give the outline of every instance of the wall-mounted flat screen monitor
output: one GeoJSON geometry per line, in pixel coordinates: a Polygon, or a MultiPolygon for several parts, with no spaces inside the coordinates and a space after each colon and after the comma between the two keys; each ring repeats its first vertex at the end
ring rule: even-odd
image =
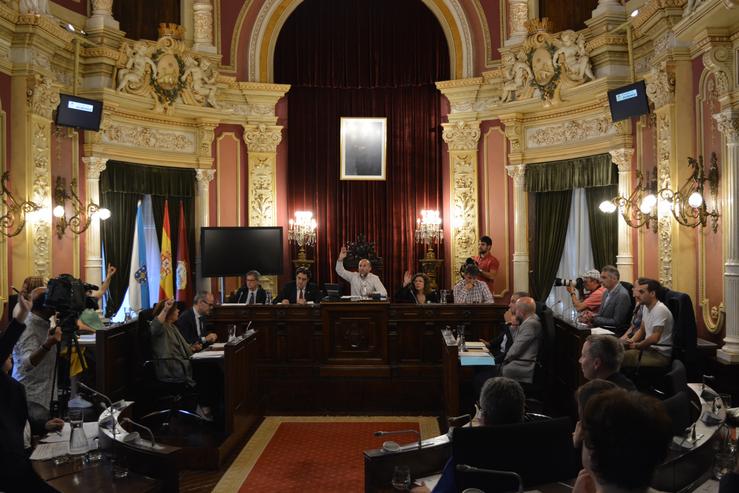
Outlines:
{"type": "Polygon", "coordinates": [[[608,91],[608,98],[613,123],[614,122],[649,113],[649,104],[646,92],[646,86],[643,80],[619,88],[608,91]]]}
{"type": "Polygon", "coordinates": [[[252,270],[256,270],[265,275],[281,275],[283,271],[283,227],[203,227],[201,231],[201,251],[202,273],[203,277],[218,277],[241,276],[252,270]]]}
{"type": "Polygon", "coordinates": [[[93,100],[76,96],[64,94],[60,94],[60,103],[57,109],[55,121],[56,125],[76,128],[86,130],[95,131],[99,131],[103,105],[102,101],[93,100]]]}

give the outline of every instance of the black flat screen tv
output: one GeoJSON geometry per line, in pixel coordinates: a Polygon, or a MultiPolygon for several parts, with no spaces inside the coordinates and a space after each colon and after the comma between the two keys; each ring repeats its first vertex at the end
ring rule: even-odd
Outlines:
{"type": "Polygon", "coordinates": [[[281,275],[283,271],[283,227],[203,227],[201,231],[201,247],[202,273],[203,277],[224,277],[245,275],[249,270],[256,270],[265,275],[281,275]]]}
{"type": "Polygon", "coordinates": [[[646,86],[643,80],[619,88],[608,91],[608,98],[613,123],[614,122],[649,113],[649,104],[646,92],[646,86]]]}
{"type": "Polygon", "coordinates": [[[103,105],[102,101],[93,100],[76,96],[64,94],[60,94],[60,103],[57,109],[55,121],[56,125],[76,128],[86,130],[95,131],[99,131],[103,105]]]}

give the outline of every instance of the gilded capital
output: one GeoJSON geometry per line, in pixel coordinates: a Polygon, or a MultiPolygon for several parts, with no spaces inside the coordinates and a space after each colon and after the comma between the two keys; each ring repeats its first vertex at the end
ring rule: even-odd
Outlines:
{"type": "Polygon", "coordinates": [[[210,182],[212,181],[215,175],[215,169],[196,169],[196,179],[198,183],[199,187],[208,187],[210,182]]]}
{"type": "Polygon", "coordinates": [[[443,124],[443,139],[448,145],[450,151],[476,150],[478,143],[481,134],[478,121],[467,122],[465,121],[454,122],[443,124]]]}
{"type": "Polygon", "coordinates": [[[739,112],[732,109],[728,109],[712,115],[717,124],[718,130],[722,133],[730,144],[739,144],[739,112]]]}
{"type": "Polygon", "coordinates": [[[630,148],[623,148],[619,149],[611,150],[609,152],[612,158],[613,163],[615,163],[618,167],[619,172],[631,172],[631,166],[632,160],[634,153],[634,149],[630,148]]]}
{"type": "Polygon", "coordinates": [[[506,137],[510,143],[511,148],[510,150],[514,153],[521,152],[521,141],[523,137],[523,124],[519,121],[503,121],[505,126],[504,131],[506,137]]]}
{"type": "Polygon", "coordinates": [[[706,51],[703,55],[702,60],[705,67],[714,75],[717,89],[719,96],[727,95],[733,87],[732,75],[733,71],[733,51],[730,43],[721,43],[723,44],[713,45],[710,50],[706,51]]]}
{"type": "Polygon", "coordinates": [[[90,156],[92,157],[83,157],[82,160],[86,167],[86,175],[88,180],[99,180],[101,174],[106,168],[108,158],[96,157],[90,156]]]}
{"type": "Polygon", "coordinates": [[[200,156],[210,157],[212,153],[211,149],[215,136],[215,125],[200,125],[197,132],[198,148],[198,152],[200,156]]]}
{"type": "Polygon", "coordinates": [[[506,166],[506,172],[513,180],[515,188],[519,189],[523,189],[525,182],[525,172],[526,166],[522,164],[518,165],[510,165],[506,166]]]}
{"type": "Polygon", "coordinates": [[[243,125],[244,131],[244,140],[247,146],[249,152],[276,152],[276,148],[281,141],[282,137],[281,132],[282,126],[271,126],[261,123],[256,125],[243,125]]]}
{"type": "Polygon", "coordinates": [[[59,88],[52,82],[51,78],[38,74],[28,77],[27,102],[29,111],[34,114],[50,120],[52,119],[52,114],[58,105],[60,100],[59,93],[59,88]]]}

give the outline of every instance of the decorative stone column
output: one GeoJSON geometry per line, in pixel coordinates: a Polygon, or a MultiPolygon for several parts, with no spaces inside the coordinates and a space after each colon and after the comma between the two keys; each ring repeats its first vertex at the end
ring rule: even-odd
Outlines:
{"type": "MultiPolygon", "coordinates": [[[[672,133],[675,80],[672,74],[663,63],[660,67],[656,67],[646,76],[648,97],[654,103],[657,125],[656,135],[657,149],[657,159],[658,189],[667,188],[672,190],[671,175],[671,165],[674,158],[672,133]]],[[[669,203],[660,197],[658,203],[658,234],[659,280],[665,287],[672,288],[673,281],[672,260],[672,218],[669,209],[669,203]]]]}
{"type": "MultiPolygon", "coordinates": [[[[100,285],[102,281],[102,272],[103,266],[102,262],[101,245],[100,218],[93,217],[85,233],[85,249],[84,272],[84,280],[90,284],[100,285]]],[[[83,157],[82,160],[86,168],[86,192],[87,200],[100,205],[100,194],[99,183],[101,171],[105,171],[108,159],[99,157],[83,157]]]]}
{"type": "Polygon", "coordinates": [[[513,180],[514,237],[513,270],[513,291],[529,291],[529,265],[527,211],[527,193],[524,188],[525,182],[525,164],[505,166],[507,173],[513,180]]]}
{"type": "Polygon", "coordinates": [[[31,140],[25,143],[30,147],[26,168],[27,183],[31,185],[31,200],[43,208],[35,212],[27,223],[25,231],[28,251],[31,252],[31,274],[49,278],[52,273],[52,256],[51,251],[52,225],[51,148],[51,135],[52,113],[60,101],[58,89],[48,77],[37,74],[28,78],[27,100],[28,120],[27,131],[31,140]]]}
{"type": "Polygon", "coordinates": [[[448,144],[450,171],[449,176],[451,187],[450,202],[452,218],[451,239],[450,279],[455,279],[459,268],[468,257],[476,255],[479,235],[478,179],[477,175],[478,159],[477,147],[480,136],[479,121],[459,121],[443,124],[443,140],[448,144]]]}
{"type": "Polygon", "coordinates": [[[739,195],[739,109],[728,109],[714,115],[719,129],[727,141],[721,180],[724,182],[725,192],[721,218],[726,251],[723,277],[724,287],[724,304],[726,312],[726,333],[724,339],[724,345],[717,353],[718,360],[728,363],[739,364],[739,213],[736,202],[739,195]]]}
{"type": "MultiPolygon", "coordinates": [[[[282,138],[282,126],[260,123],[243,125],[244,133],[243,137],[247,147],[248,171],[248,194],[247,198],[248,220],[248,226],[273,226],[277,224],[277,209],[276,154],[277,148],[282,138]]],[[[276,278],[266,276],[262,278],[262,286],[276,295],[276,278]]]]}
{"type": "Polygon", "coordinates": [[[212,53],[218,52],[213,41],[213,27],[214,29],[213,6],[211,0],[194,0],[193,5],[193,11],[194,39],[193,50],[198,51],[212,53]]]}
{"type": "Polygon", "coordinates": [[[215,169],[196,169],[197,191],[195,210],[196,210],[195,225],[198,237],[195,242],[195,260],[196,284],[199,291],[210,291],[210,282],[202,276],[202,267],[199,234],[200,228],[209,226],[209,205],[210,201],[209,196],[209,186],[215,175],[215,169]]]}
{"type": "MultiPolygon", "coordinates": [[[[618,243],[617,266],[622,281],[633,282],[634,278],[634,263],[632,247],[632,231],[621,214],[618,214],[618,243]]],[[[618,167],[618,186],[619,196],[624,197],[629,197],[632,192],[632,170],[631,166],[634,153],[634,149],[625,148],[609,151],[613,161],[618,167]]]]}
{"type": "Polygon", "coordinates": [[[527,38],[528,32],[527,28],[525,24],[529,17],[528,0],[508,0],[507,8],[508,14],[508,37],[505,41],[505,46],[515,45],[521,43],[527,38]]]}
{"type": "Polygon", "coordinates": [[[92,14],[86,21],[85,28],[88,31],[92,31],[107,28],[118,30],[120,26],[118,21],[113,18],[112,12],[113,0],[91,0],[92,14]]]}

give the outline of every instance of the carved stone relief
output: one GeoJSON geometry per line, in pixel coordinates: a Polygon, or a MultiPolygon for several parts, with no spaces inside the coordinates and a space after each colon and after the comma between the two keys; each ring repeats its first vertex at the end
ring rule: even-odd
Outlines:
{"type": "MultiPolygon", "coordinates": [[[[657,115],[657,157],[658,189],[671,189],[671,164],[670,166],[672,141],[671,130],[671,120],[668,112],[663,112],[657,115]]],[[[670,204],[658,204],[658,251],[660,262],[660,281],[666,288],[671,288],[673,279],[672,272],[672,219],[670,214],[661,212],[659,209],[670,204]]]]}
{"type": "MultiPolygon", "coordinates": [[[[51,205],[51,182],[50,171],[51,151],[50,147],[51,121],[40,118],[35,118],[32,127],[33,142],[31,153],[33,165],[32,174],[32,201],[47,208],[51,205]]],[[[34,275],[48,277],[51,273],[51,224],[49,215],[38,214],[31,220],[33,251],[33,267],[34,275]]]]}
{"type": "Polygon", "coordinates": [[[450,151],[465,150],[476,150],[480,136],[479,121],[472,122],[459,121],[451,123],[443,124],[443,139],[448,145],[450,151]]]}
{"type": "Polygon", "coordinates": [[[632,160],[635,150],[631,148],[622,148],[618,149],[609,151],[612,158],[613,163],[617,165],[619,172],[631,172],[631,166],[632,160]]]}
{"type": "Polygon", "coordinates": [[[478,198],[476,166],[477,162],[476,152],[455,152],[451,157],[453,191],[452,196],[452,208],[455,225],[453,229],[452,248],[453,261],[450,267],[454,273],[464,263],[465,259],[475,254],[475,249],[478,240],[477,235],[478,211],[477,196],[478,198]]]}
{"type": "Polygon", "coordinates": [[[611,124],[610,118],[606,117],[594,118],[568,121],[558,124],[535,128],[528,128],[526,131],[526,137],[527,147],[531,148],[560,145],[600,138],[616,133],[616,127],[611,124]]]}
{"type": "Polygon", "coordinates": [[[200,126],[198,129],[198,151],[200,156],[210,157],[212,153],[212,143],[215,137],[214,126],[208,125],[204,126],[200,126]]]}
{"type": "Polygon", "coordinates": [[[55,86],[50,78],[38,74],[30,76],[28,81],[27,100],[29,110],[34,114],[50,120],[52,119],[52,114],[58,105],[60,100],[58,87],[55,86]]]}
{"type": "Polygon", "coordinates": [[[653,102],[655,108],[659,108],[669,103],[673,102],[674,98],[675,80],[674,75],[665,62],[658,67],[654,67],[646,76],[646,90],[648,98],[653,102]]]}
{"type": "Polygon", "coordinates": [[[159,111],[171,111],[177,101],[190,105],[218,108],[217,93],[220,87],[218,80],[219,75],[218,68],[207,58],[192,51],[180,40],[176,38],[180,35],[175,33],[162,36],[155,44],[143,41],[127,42],[122,45],[118,63],[116,91],[148,97],[155,101],[154,110],[159,111]]]}
{"type": "Polygon", "coordinates": [[[275,207],[276,205],[275,160],[275,156],[255,156],[253,160],[250,155],[249,164],[249,226],[268,226],[273,225],[276,217],[275,207]]]}
{"type": "Polygon", "coordinates": [[[559,101],[561,89],[578,86],[595,78],[584,34],[568,30],[555,34],[549,33],[551,27],[548,20],[527,20],[529,36],[520,47],[502,54],[502,66],[503,84],[502,101],[507,102],[537,97],[547,101],[559,101]]]}
{"type": "Polygon", "coordinates": [[[277,145],[281,142],[282,136],[281,132],[282,126],[270,126],[261,123],[255,126],[244,126],[244,140],[247,145],[249,152],[276,152],[277,145]]]}
{"type": "Polygon", "coordinates": [[[194,153],[196,149],[196,137],[194,133],[170,130],[165,130],[141,126],[119,123],[109,123],[104,129],[101,125],[100,136],[101,143],[114,144],[129,147],[133,147],[172,152],[187,153],[194,153]]]}
{"type": "Polygon", "coordinates": [[[201,44],[208,45],[212,44],[213,34],[213,7],[210,0],[196,0],[193,4],[194,41],[197,44],[201,44]]]}
{"type": "Polygon", "coordinates": [[[709,51],[704,53],[702,58],[704,65],[710,72],[714,74],[718,96],[727,95],[733,86],[732,73],[733,75],[733,49],[729,43],[712,47],[709,51]]]}

